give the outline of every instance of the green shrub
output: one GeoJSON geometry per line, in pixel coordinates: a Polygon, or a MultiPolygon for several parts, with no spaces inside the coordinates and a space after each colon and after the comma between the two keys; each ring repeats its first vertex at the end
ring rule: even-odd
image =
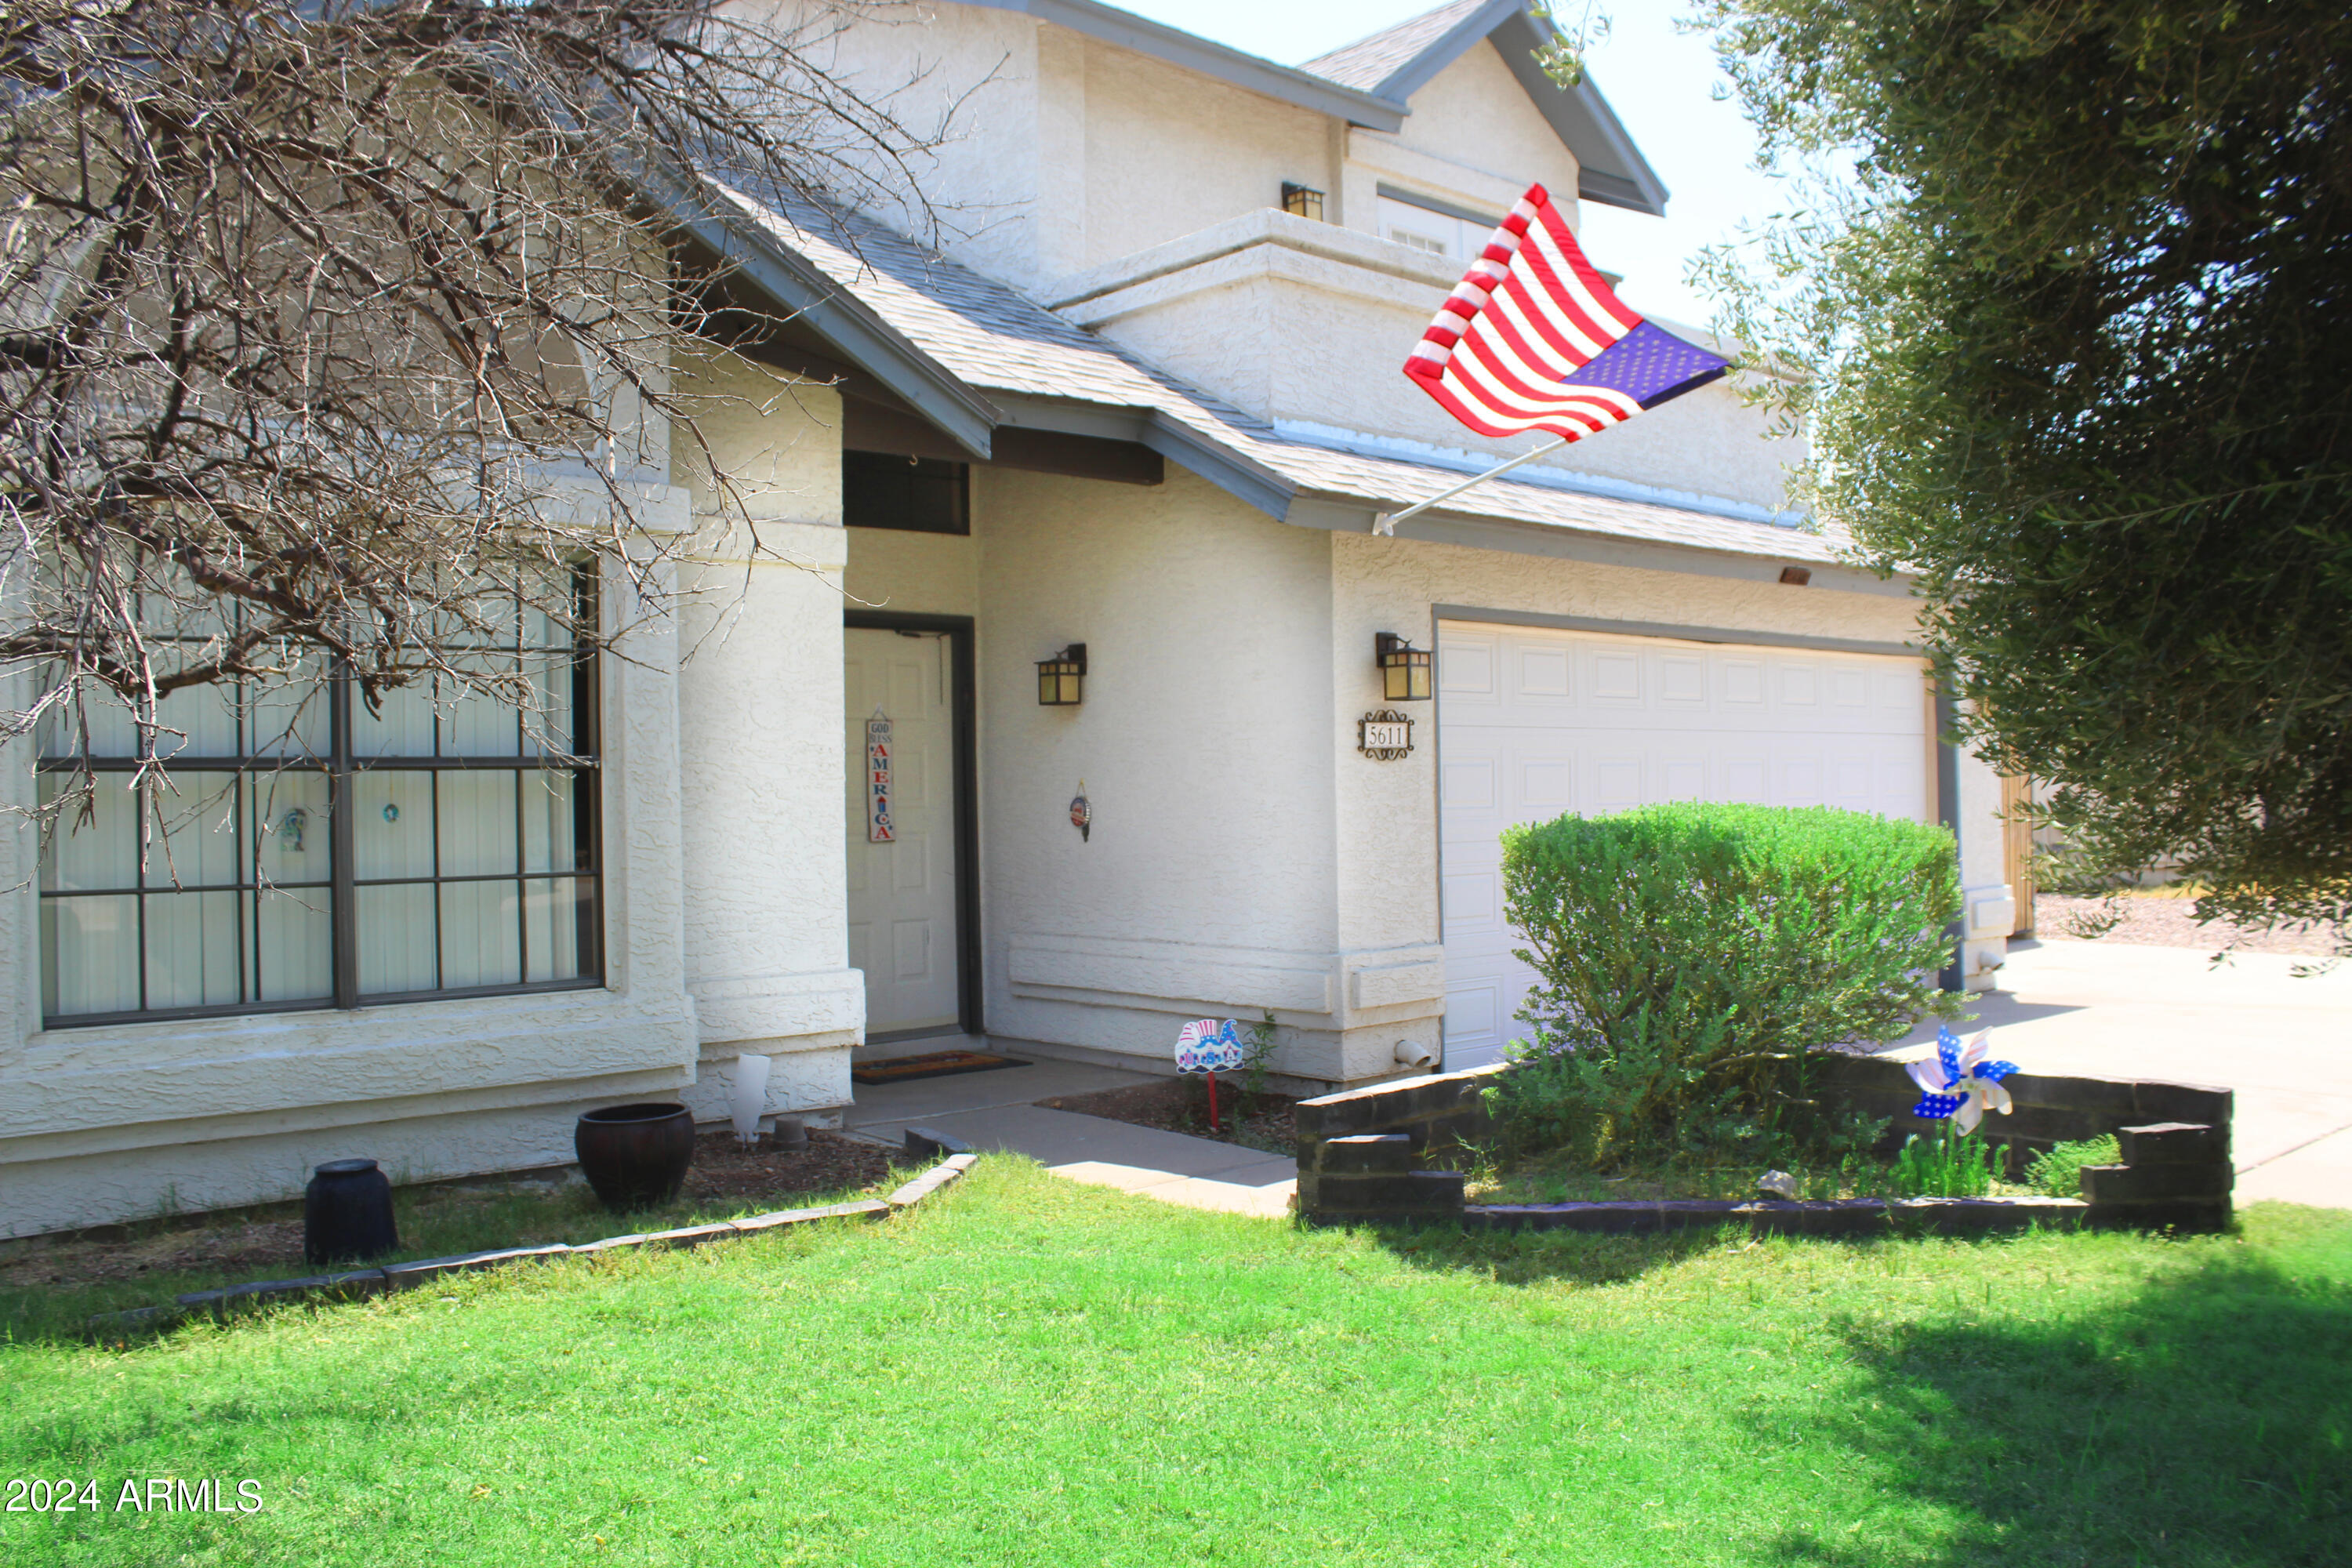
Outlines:
{"type": "Polygon", "coordinates": [[[1942,828],[1832,809],[1685,803],[1515,827],[1502,836],[1508,917],[1529,942],[1518,954],[1540,977],[1518,1017],[1533,1029],[1499,1098],[1507,1124],[1519,1142],[1575,1149],[1601,1162],[1642,1149],[1739,1146],[1756,1156],[1792,1142],[1835,1152],[1876,1131],[1815,1093],[1819,1048],[1895,1039],[1924,1012],[1951,1017],[1959,1000],[1935,988],[1937,973],[1950,958],[1943,931],[1960,906],[1952,836],[1942,828]]]}
{"type": "Polygon", "coordinates": [[[2063,1198],[2080,1197],[2079,1172],[2083,1166],[2120,1163],[2119,1141],[2111,1134],[2084,1141],[2059,1142],[2052,1150],[2035,1156],[2023,1173],[2027,1184],[2046,1195],[2063,1198]]]}
{"type": "Polygon", "coordinates": [[[1967,1197],[1989,1194],[2004,1162],[2002,1149],[1987,1142],[1979,1131],[1962,1135],[1947,1121],[1937,1134],[1911,1134],[1898,1152],[1892,1173],[1896,1191],[1903,1196],[1967,1197]]]}

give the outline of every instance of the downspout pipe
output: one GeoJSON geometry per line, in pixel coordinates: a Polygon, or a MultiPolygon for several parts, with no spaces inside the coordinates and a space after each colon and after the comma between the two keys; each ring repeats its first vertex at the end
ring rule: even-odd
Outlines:
{"type": "MultiPolygon", "coordinates": [[[[1939,682],[1934,698],[1934,713],[1937,732],[1937,798],[1939,821],[1954,837],[1957,863],[1959,852],[1959,752],[1953,737],[1956,726],[1956,709],[1948,693],[1939,682]]],[[[1946,929],[1952,957],[1938,977],[1941,989],[1948,993],[1964,991],[1965,903],[1961,918],[1955,919],[1946,929]]],[[[1956,866],[1961,886],[1965,889],[1965,872],[1956,866]]]]}

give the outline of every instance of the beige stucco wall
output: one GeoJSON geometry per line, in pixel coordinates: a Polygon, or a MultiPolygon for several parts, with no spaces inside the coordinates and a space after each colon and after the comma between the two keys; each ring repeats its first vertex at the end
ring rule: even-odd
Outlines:
{"type": "MultiPolygon", "coordinates": [[[[680,571],[679,772],[686,978],[697,1005],[701,1060],[713,1068],[745,1051],[772,1056],[768,1110],[810,1111],[848,1102],[847,1057],[864,1025],[863,979],[847,965],[845,846],[842,832],[842,578],[848,545],[840,520],[840,395],[727,355],[680,372],[709,452],[679,436],[672,467],[693,498],[697,528],[680,571]],[[722,505],[713,473],[734,478],[747,518],[722,505]]],[[[702,1116],[721,1114],[724,1090],[718,1073],[706,1071],[690,1102],[702,1116]]]]}
{"type": "MultiPolygon", "coordinates": [[[[925,146],[898,168],[870,160],[865,172],[872,183],[859,201],[899,230],[940,244],[959,259],[989,276],[1023,285],[1036,276],[1039,122],[1039,23],[1015,12],[954,4],[896,4],[854,9],[818,0],[783,0],[781,6],[813,25],[803,51],[809,62],[888,114],[925,146]]],[[[856,163],[855,151],[844,148],[841,155],[856,163]]]]}
{"type": "MultiPolygon", "coordinates": [[[[1084,266],[1096,264],[1189,233],[1254,208],[1278,206],[1286,180],[1328,191],[1334,184],[1327,117],[1091,40],[1086,53],[1087,138],[1084,184],[1087,221],[1084,266]]],[[[1048,199],[1061,199],[1063,171],[1049,171],[1048,199]]]]}
{"type": "MultiPolygon", "coordinates": [[[[1204,233],[1190,253],[1141,259],[1138,280],[1119,286],[1116,270],[1096,273],[1097,292],[1062,307],[1059,313],[1261,417],[1402,439],[1499,459],[1524,450],[1540,437],[1485,438],[1465,427],[1402,372],[1403,362],[1458,275],[1456,267],[1368,236],[1317,234],[1317,226],[1274,213],[1249,220],[1257,236],[1247,245],[1204,233]]],[[[1788,471],[1804,458],[1802,439],[1774,436],[1765,411],[1744,402],[1736,383],[1713,384],[1580,440],[1532,465],[1777,509],[1786,502],[1788,471]]]]}
{"type": "MultiPolygon", "coordinates": [[[[974,517],[974,534],[959,536],[861,528],[846,530],[848,559],[845,584],[852,608],[975,616],[979,609],[980,518],[974,517]]],[[[982,469],[974,473],[974,512],[980,512],[996,480],[996,470],[982,469]]]]}
{"type": "MultiPolygon", "coordinates": [[[[1161,1066],[1176,1026],[1188,1016],[1278,1015],[1277,1069],[1309,1081],[1359,1080],[1392,1072],[1399,1041],[1436,1045],[1443,998],[1433,704],[1418,709],[1414,755],[1380,763],[1356,752],[1355,721],[1382,703],[1371,651],[1374,633],[1396,630],[1428,647],[1435,605],[1900,645],[1915,631],[1906,599],[1309,530],[1279,524],[1179,469],[1156,489],[985,469],[975,472],[973,539],[849,530],[851,591],[898,609],[976,616],[987,1026],[995,1037],[1161,1066]],[[1076,639],[1088,644],[1085,704],[1072,711],[1036,705],[1033,660],[1076,639]],[[1082,778],[1097,815],[1090,842],[1068,826],[1066,807],[1082,778]]],[[[1999,837],[1989,804],[1969,796],[1969,880],[1999,837]]]]}
{"type": "Polygon", "coordinates": [[[1248,1017],[1271,1005],[1289,1023],[1329,1025],[1336,921],[1329,877],[1333,821],[1329,759],[1317,741],[1331,700],[1321,650],[1328,637],[1328,538],[1270,521],[1189,475],[1171,470],[1165,485],[1146,489],[997,471],[982,489],[981,693],[990,1029],[1013,1037],[1129,1051],[1163,1060],[1181,1019],[1220,1005],[1248,1017]],[[1087,643],[1090,670],[1080,707],[1051,710],[1036,704],[1034,660],[1072,640],[1087,643]],[[1066,814],[1082,780],[1096,812],[1090,840],[1082,841],[1066,814]]]}
{"type": "Polygon", "coordinates": [[[1393,133],[1356,127],[1348,132],[1341,208],[1330,219],[1367,233],[1377,233],[1376,187],[1383,182],[1405,192],[1440,198],[1499,219],[1531,183],[1542,182],[1575,222],[1578,163],[1528,96],[1493,45],[1482,40],[1414,92],[1404,124],[1393,133]]]}

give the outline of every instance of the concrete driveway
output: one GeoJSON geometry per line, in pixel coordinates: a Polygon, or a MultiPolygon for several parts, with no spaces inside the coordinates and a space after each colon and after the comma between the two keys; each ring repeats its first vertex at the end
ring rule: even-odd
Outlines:
{"type": "MultiPolygon", "coordinates": [[[[2352,964],[2315,978],[2296,979],[2290,971],[2311,961],[2281,954],[2243,953],[2215,968],[2209,951],[2060,940],[2013,943],[1997,991],[1983,995],[1969,1031],[1990,1026],[1997,1054],[2031,1071],[2166,1079],[2229,1088],[2236,1090],[2233,1149],[2239,1171],[2236,1196],[2241,1205],[2270,1198],[2352,1209],[2352,964]]],[[[1912,1037],[1931,1041],[1932,1025],[1912,1037]]]]}

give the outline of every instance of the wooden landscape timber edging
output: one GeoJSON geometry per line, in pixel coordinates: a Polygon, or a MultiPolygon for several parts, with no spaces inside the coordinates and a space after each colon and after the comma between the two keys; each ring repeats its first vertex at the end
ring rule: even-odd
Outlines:
{"type": "Polygon", "coordinates": [[[196,1314],[226,1319],[239,1312],[301,1299],[348,1300],[424,1286],[446,1275],[475,1272],[509,1265],[648,1247],[690,1247],[835,1219],[874,1220],[912,1206],[960,1179],[978,1160],[975,1152],[957,1152],[881,1199],[767,1213],[728,1221],[603,1238],[589,1243],[488,1250],[331,1274],[257,1282],[180,1295],[173,1303],[93,1316],[87,1326],[93,1337],[161,1328],[196,1314]]]}
{"type": "MultiPolygon", "coordinates": [[[[1693,1226],[1745,1225],[1754,1233],[1832,1237],[1898,1234],[1981,1235],[2041,1226],[2220,1230],[2231,1221],[2230,1126],[2232,1091],[2192,1085],[2017,1074],[2005,1080],[2018,1109],[1985,1120],[1988,1141],[2009,1143],[2011,1122],[2025,1151],[2111,1134],[2119,1139],[2119,1163],[2082,1168],[2080,1198],[2016,1197],[1829,1200],[1693,1200],[1482,1205],[1466,1204],[1462,1172],[1416,1168],[1431,1149],[1472,1141],[1494,1125],[1486,1098],[1508,1064],[1430,1076],[1302,1101],[1296,1106],[1298,1214],[1310,1224],[1452,1224],[1479,1230],[1563,1229],[1635,1235],[1693,1226]]],[[[1824,1055],[1828,1085],[1870,1115],[1895,1117],[1895,1139],[1936,1125],[1908,1115],[1919,1094],[1900,1060],[1824,1055]]]]}
{"type": "MultiPolygon", "coordinates": [[[[2229,1158],[2229,1131],[2233,1114],[2233,1091],[2226,1089],[2159,1081],[2064,1077],[2018,1072],[2001,1081],[2014,1103],[2011,1113],[1988,1115],[1982,1126],[1986,1139],[2010,1147],[2012,1174],[2021,1173],[2025,1161],[2062,1142],[2075,1142],[2116,1133],[2126,1126],[2172,1123],[2204,1125],[2218,1130],[2221,1159],[2229,1158]]],[[[1885,1057],[1822,1054],[1818,1059],[1823,1066],[1822,1086],[1847,1098],[1864,1115],[1893,1119],[1886,1144],[1897,1147],[1910,1133],[1933,1131],[1939,1124],[1910,1114],[1921,1093],[1906,1070],[1908,1062],[1885,1057]]]]}

